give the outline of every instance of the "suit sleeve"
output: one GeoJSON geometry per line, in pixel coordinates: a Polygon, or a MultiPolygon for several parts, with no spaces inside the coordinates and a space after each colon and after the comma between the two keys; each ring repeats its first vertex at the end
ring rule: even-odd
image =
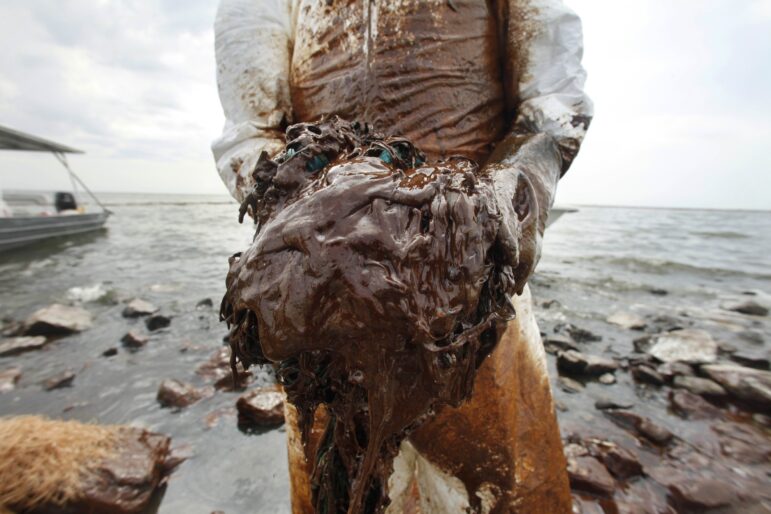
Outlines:
{"type": "Polygon", "coordinates": [[[584,91],[586,73],[581,63],[583,48],[581,21],[561,0],[502,0],[502,37],[507,46],[503,65],[506,94],[511,111],[511,132],[498,145],[486,164],[486,170],[491,175],[502,218],[499,236],[501,247],[513,269],[517,291],[521,292],[540,258],[541,242],[559,179],[569,168],[581,145],[593,114],[592,103],[584,91]]]}
{"type": "Polygon", "coordinates": [[[212,150],[218,171],[229,192],[241,202],[253,185],[251,173],[260,154],[265,151],[272,155],[281,149],[283,144],[283,129],[292,117],[289,87],[289,72],[291,56],[291,8],[288,0],[221,0],[215,22],[215,46],[218,90],[226,121],[222,134],[212,143],[212,150]]]}
{"type": "Polygon", "coordinates": [[[586,72],[582,64],[583,50],[582,24],[580,18],[560,0],[531,0],[530,6],[521,13],[528,36],[523,40],[521,36],[516,39],[509,34],[508,41],[510,45],[521,43],[523,48],[518,51],[524,53],[521,63],[524,69],[518,73],[516,98],[520,101],[516,109],[515,127],[517,131],[534,134],[543,133],[553,137],[559,146],[562,160],[560,168],[561,175],[566,172],[577,154],[593,116],[593,104],[584,89],[586,72]]]}

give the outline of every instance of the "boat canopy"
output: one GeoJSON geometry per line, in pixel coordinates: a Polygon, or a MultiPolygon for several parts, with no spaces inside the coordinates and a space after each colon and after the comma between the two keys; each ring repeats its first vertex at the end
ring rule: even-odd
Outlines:
{"type": "Polygon", "coordinates": [[[107,214],[111,213],[76,174],[71,168],[67,160],[66,154],[79,154],[85,152],[70,147],[0,125],[0,150],[13,150],[26,151],[49,152],[61,163],[68,173],[72,182],[73,190],[73,194],[77,195],[77,184],[80,184],[91,197],[107,214]]]}
{"type": "Polygon", "coordinates": [[[12,150],[31,151],[50,152],[55,154],[76,153],[83,153],[82,151],[57,143],[35,136],[8,128],[0,125],[0,150],[12,150]]]}

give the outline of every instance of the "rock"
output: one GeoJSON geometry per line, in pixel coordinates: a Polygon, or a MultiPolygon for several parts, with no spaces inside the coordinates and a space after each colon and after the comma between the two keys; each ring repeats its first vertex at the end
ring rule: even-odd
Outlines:
{"type": "Polygon", "coordinates": [[[9,392],[15,389],[16,385],[21,377],[21,368],[17,366],[9,368],[0,371],[0,394],[9,392]]]}
{"type": "Polygon", "coordinates": [[[719,418],[722,414],[720,410],[699,396],[683,389],[669,392],[669,400],[671,409],[683,418],[697,420],[719,418]]]}
{"type": "MultiPolygon", "coordinates": [[[[169,469],[165,464],[169,454],[170,439],[166,436],[132,427],[104,427],[112,433],[114,438],[111,443],[114,449],[110,454],[91,463],[91,469],[78,480],[72,481],[65,473],[64,477],[57,467],[48,468],[39,462],[31,465],[39,475],[40,486],[33,485],[30,481],[19,480],[18,485],[22,490],[20,503],[3,505],[5,512],[116,514],[139,514],[150,511],[152,500],[165,482],[165,476],[169,469]],[[58,503],[65,494],[70,498],[63,504],[58,503]],[[40,499],[42,489],[47,496],[40,499]],[[33,505],[29,503],[36,500],[43,500],[33,505]]],[[[7,447],[2,449],[11,469],[24,469],[29,459],[39,455],[47,455],[53,446],[60,449],[50,457],[49,462],[73,460],[87,462],[90,453],[97,451],[90,447],[104,444],[105,439],[92,436],[86,439],[89,443],[75,444],[76,450],[71,456],[60,447],[76,434],[96,430],[90,425],[71,427],[74,422],[44,420],[31,416],[2,418],[3,430],[29,431],[30,439],[22,444],[18,444],[9,455],[7,447]]]]}
{"type": "Polygon", "coordinates": [[[601,375],[600,375],[598,379],[599,382],[604,385],[611,385],[616,384],[617,380],[614,374],[610,373],[605,373],[601,375]]]}
{"type": "Polygon", "coordinates": [[[589,450],[580,444],[574,443],[569,443],[564,445],[563,450],[564,454],[567,459],[575,458],[589,455],[589,450]]]}
{"type": "Polygon", "coordinates": [[[100,465],[100,469],[89,478],[83,486],[78,500],[73,507],[72,512],[88,512],[92,514],[138,514],[145,512],[154,494],[164,484],[164,476],[169,470],[166,461],[170,454],[170,437],[136,428],[127,427],[120,432],[120,439],[115,443],[118,450],[117,454],[100,465]]]}
{"type": "Polygon", "coordinates": [[[24,333],[27,335],[65,335],[80,332],[91,327],[92,323],[92,317],[90,313],[82,308],[62,305],[60,304],[53,304],[35,312],[28,318],[24,321],[24,333]]]}
{"type": "Polygon", "coordinates": [[[213,302],[211,298],[205,298],[196,303],[196,309],[210,308],[213,307],[213,302]]]}
{"type": "Polygon", "coordinates": [[[605,514],[605,510],[601,507],[599,503],[593,502],[572,493],[573,506],[572,504],[572,514],[605,514]]]}
{"type": "Polygon", "coordinates": [[[642,318],[632,313],[624,312],[617,312],[605,319],[609,323],[614,324],[626,329],[637,330],[641,330],[645,328],[647,322],[642,318]]]}
{"type": "Polygon", "coordinates": [[[609,497],[612,496],[616,486],[615,481],[606,468],[600,461],[593,457],[588,456],[572,458],[568,460],[568,471],[571,487],[578,490],[609,497]]]}
{"type": "Polygon", "coordinates": [[[241,391],[252,382],[253,375],[251,371],[239,371],[236,382],[233,379],[232,373],[219,379],[214,384],[214,389],[225,391],[241,391]]]}
{"type": "Polygon", "coordinates": [[[134,318],[151,315],[157,312],[158,308],[149,302],[136,298],[129,302],[122,312],[123,317],[130,318],[134,318]]]}
{"type": "Polygon", "coordinates": [[[633,477],[638,476],[643,474],[643,466],[633,454],[625,449],[615,445],[604,452],[602,460],[606,467],[612,474],[620,479],[627,479],[633,477]]]}
{"type": "Polygon", "coordinates": [[[279,426],[284,423],[284,404],[285,394],[276,386],[270,387],[259,388],[242,395],[237,401],[236,405],[238,412],[238,427],[243,431],[279,426]]]}
{"type": "Polygon", "coordinates": [[[181,464],[195,456],[195,453],[190,443],[187,443],[171,449],[171,452],[164,462],[163,468],[166,473],[170,473],[176,470],[181,464]]]}
{"type": "Polygon", "coordinates": [[[23,331],[24,327],[23,323],[14,320],[9,318],[2,319],[2,327],[0,330],[0,336],[5,337],[12,337],[21,335],[23,331]]]}
{"type": "Polygon", "coordinates": [[[736,498],[730,481],[706,478],[695,476],[669,485],[670,500],[673,506],[680,512],[689,512],[693,511],[700,512],[730,505],[736,498]]]}
{"type": "Polygon", "coordinates": [[[723,309],[741,313],[746,315],[761,316],[767,316],[769,311],[768,308],[760,304],[753,300],[746,300],[734,303],[728,303],[721,306],[723,309]]]}
{"type": "Polygon", "coordinates": [[[718,344],[718,349],[721,354],[732,354],[738,351],[738,348],[734,345],[730,343],[724,341],[720,341],[716,344],[718,344]]]}
{"type": "Polygon", "coordinates": [[[586,442],[588,449],[592,456],[599,459],[614,476],[623,480],[636,476],[642,475],[643,471],[643,467],[639,460],[634,454],[627,450],[612,442],[594,438],[587,440],[586,442]]]}
{"type": "Polygon", "coordinates": [[[544,309],[549,309],[554,306],[559,306],[560,304],[556,299],[552,299],[550,300],[546,300],[541,303],[541,307],[544,309]]]}
{"type": "Polygon", "coordinates": [[[620,409],[631,409],[634,405],[633,403],[621,402],[609,399],[599,399],[595,401],[595,408],[599,410],[620,409]]]}
{"type": "Polygon", "coordinates": [[[568,377],[564,377],[560,376],[557,380],[560,389],[567,393],[573,394],[574,393],[580,393],[584,388],[583,384],[575,380],[568,377]]]}
{"type": "Polygon", "coordinates": [[[771,428],[771,416],[758,413],[752,415],[753,421],[758,424],[762,426],[767,428],[771,428]]]}
{"type": "Polygon", "coordinates": [[[666,445],[673,438],[673,434],[665,428],[658,425],[648,418],[632,412],[620,410],[605,410],[605,415],[612,421],[623,428],[629,429],[633,429],[636,433],[657,444],[666,445]]]}
{"type": "Polygon", "coordinates": [[[726,393],[725,389],[715,382],[708,379],[692,376],[678,376],[674,378],[673,386],[685,389],[697,395],[718,399],[722,399],[726,397],[726,393]]]}
{"type": "Polygon", "coordinates": [[[688,324],[686,321],[674,316],[667,314],[663,314],[656,316],[651,320],[652,330],[657,333],[668,332],[679,330],[685,328],[688,324]]]}
{"type": "Polygon", "coordinates": [[[157,314],[149,317],[144,321],[148,330],[153,331],[161,329],[167,327],[171,324],[171,318],[167,316],[157,314]]]}
{"type": "Polygon", "coordinates": [[[618,364],[614,360],[598,356],[584,354],[574,350],[570,350],[558,353],[557,362],[558,370],[562,373],[577,375],[601,375],[609,372],[613,372],[618,368],[618,364]]]}
{"type": "Polygon", "coordinates": [[[675,376],[681,375],[686,376],[693,376],[694,374],[693,368],[688,363],[678,362],[673,362],[669,363],[664,363],[659,365],[656,370],[667,382],[671,382],[675,376]]]}
{"type": "Polygon", "coordinates": [[[649,350],[653,343],[654,337],[649,335],[648,335],[633,339],[633,345],[636,352],[640,353],[644,353],[649,350]]]}
{"type": "Polygon", "coordinates": [[[16,337],[4,339],[0,342],[0,357],[15,355],[25,352],[39,349],[47,344],[47,339],[43,336],[28,336],[26,337],[16,337]]]}
{"type": "Polygon", "coordinates": [[[717,435],[720,442],[720,447],[723,454],[737,460],[742,463],[752,465],[771,463],[771,442],[765,432],[747,424],[724,421],[711,426],[712,431],[717,435]]]}
{"type": "Polygon", "coordinates": [[[600,341],[603,338],[585,329],[573,325],[569,323],[559,323],[554,328],[555,333],[568,333],[572,339],[579,343],[600,341]]]}
{"type": "Polygon", "coordinates": [[[196,388],[190,384],[174,379],[167,379],[162,382],[157,393],[157,400],[162,407],[168,407],[180,409],[188,406],[208,396],[213,392],[206,388],[196,388]]]}
{"type": "MultiPolygon", "coordinates": [[[[654,506],[638,502],[637,500],[629,501],[616,500],[615,505],[617,514],[658,514],[662,512],[672,513],[672,511],[657,510],[654,506]]],[[[605,511],[601,511],[601,514],[605,514],[605,511]]]]}
{"type": "Polygon", "coordinates": [[[708,332],[697,329],[684,329],[659,335],[654,340],[653,345],[647,352],[661,362],[711,363],[717,359],[717,345],[708,332]]]}
{"type": "Polygon", "coordinates": [[[648,293],[658,296],[665,296],[669,294],[667,290],[659,288],[651,288],[648,293]]]}
{"type": "Polygon", "coordinates": [[[579,349],[574,341],[568,336],[560,334],[556,334],[552,335],[547,335],[544,339],[544,348],[548,353],[555,354],[560,351],[575,350],[579,349]]]}
{"type": "Polygon", "coordinates": [[[728,391],[731,396],[754,407],[767,410],[771,408],[771,372],[729,364],[712,364],[701,367],[701,371],[728,391]]]}
{"type": "Polygon", "coordinates": [[[738,336],[742,339],[753,344],[760,345],[764,344],[764,339],[763,334],[757,331],[753,330],[744,330],[737,333],[738,336]]]}
{"type": "Polygon", "coordinates": [[[222,347],[213,352],[208,359],[197,367],[195,373],[208,380],[216,382],[226,378],[231,379],[232,375],[232,371],[230,363],[230,358],[231,352],[229,347],[222,347]]]}
{"type": "Polygon", "coordinates": [[[66,387],[70,387],[75,379],[76,375],[72,370],[66,370],[62,372],[51,377],[47,379],[43,382],[43,387],[46,391],[50,391],[56,389],[66,387]]]}
{"type": "Polygon", "coordinates": [[[646,365],[639,365],[631,369],[631,375],[636,382],[646,383],[658,386],[664,385],[665,381],[661,374],[646,365]]]}
{"type": "Polygon", "coordinates": [[[114,347],[111,347],[102,352],[102,356],[106,357],[110,357],[114,356],[118,354],[118,349],[114,347]]]}
{"type": "Polygon", "coordinates": [[[746,350],[744,351],[737,351],[730,356],[730,359],[744,366],[764,370],[769,370],[770,364],[768,354],[746,350]]]}
{"type": "Polygon", "coordinates": [[[121,341],[124,347],[132,349],[138,349],[146,345],[150,338],[132,330],[127,333],[122,337],[121,341]]]}

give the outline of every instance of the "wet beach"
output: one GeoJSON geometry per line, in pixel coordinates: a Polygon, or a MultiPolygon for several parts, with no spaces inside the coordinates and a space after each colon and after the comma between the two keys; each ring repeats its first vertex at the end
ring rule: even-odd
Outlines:
{"type": "Polygon", "coordinates": [[[546,233],[543,259],[532,283],[537,316],[547,351],[551,379],[574,491],[584,513],[731,512],[771,512],[771,420],[768,402],[737,401],[736,391],[711,391],[707,364],[698,362],[713,350],[716,363],[768,370],[771,327],[766,309],[769,305],[771,213],[761,212],[586,208],[561,220],[546,233]],[[659,361],[667,353],[654,349],[658,341],[687,331],[697,336],[694,348],[701,351],[693,363],[659,361]],[[579,369],[570,358],[558,369],[559,352],[572,348],[584,355],[610,359],[607,373],[599,362],[595,373],[579,369]]]}
{"type": "MultiPolygon", "coordinates": [[[[701,511],[713,507],[715,512],[771,512],[769,493],[771,442],[767,407],[737,403],[734,393],[682,394],[705,384],[682,377],[706,378],[701,362],[662,369],[656,339],[676,328],[706,332],[714,343],[716,362],[768,369],[770,328],[768,314],[735,312],[736,305],[749,302],[771,307],[771,213],[580,207],[578,212],[567,215],[547,231],[542,261],[531,284],[539,325],[544,336],[560,423],[571,465],[575,495],[583,512],[676,512],[701,511]],[[598,363],[590,372],[580,359],[598,355],[611,361],[598,363]]],[[[0,394],[0,415],[39,413],[55,418],[131,424],[169,435],[176,450],[187,458],[171,476],[167,488],[157,500],[157,512],[290,512],[284,428],[239,431],[235,403],[242,393],[215,389],[216,376],[195,371],[222,348],[226,330],[217,318],[229,254],[248,246],[253,230],[237,224],[237,204],[224,197],[163,197],[151,195],[109,195],[104,198],[115,213],[105,233],[0,256],[0,310],[6,330],[41,307],[56,303],[79,306],[93,315],[93,326],[79,334],[51,339],[43,348],[0,358],[0,371],[19,366],[22,375],[12,390],[0,394]],[[181,381],[201,391],[201,399],[184,408],[163,408],[156,399],[160,384],[169,378],[181,381]],[[123,314],[129,301],[140,297],[171,319],[169,326],[150,331],[143,316],[128,319],[123,314]],[[69,370],[76,375],[70,385],[47,391],[43,382],[69,370]],[[129,330],[149,341],[133,350],[120,341],[129,330]]],[[[249,390],[273,383],[269,371],[255,371],[249,390]]]]}

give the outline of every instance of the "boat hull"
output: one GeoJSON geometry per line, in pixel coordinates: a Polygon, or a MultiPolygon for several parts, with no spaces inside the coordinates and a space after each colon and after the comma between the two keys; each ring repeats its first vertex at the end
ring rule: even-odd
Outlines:
{"type": "Polygon", "coordinates": [[[101,229],[104,225],[109,215],[107,212],[53,216],[21,216],[0,218],[0,252],[2,252],[16,248],[33,244],[46,239],[83,233],[101,229]]]}

